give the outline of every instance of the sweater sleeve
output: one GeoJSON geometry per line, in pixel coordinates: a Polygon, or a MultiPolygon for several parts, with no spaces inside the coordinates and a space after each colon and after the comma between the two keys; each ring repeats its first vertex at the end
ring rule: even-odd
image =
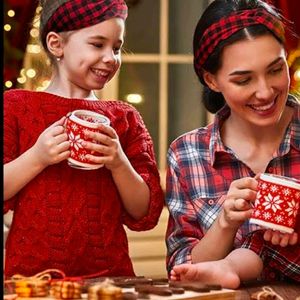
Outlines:
{"type": "Polygon", "coordinates": [[[150,135],[140,115],[136,110],[133,110],[127,114],[130,129],[127,134],[124,150],[133,167],[144,180],[148,186],[150,191],[150,201],[148,213],[145,217],[137,221],[124,212],[123,217],[123,223],[127,225],[131,230],[140,231],[151,229],[155,227],[159,219],[164,203],[164,195],[160,183],[160,178],[155,158],[153,143],[150,135]]]}
{"type": "MultiPolygon", "coordinates": [[[[4,126],[4,135],[3,142],[4,146],[3,148],[4,152],[3,159],[3,165],[15,159],[19,156],[18,130],[18,121],[15,113],[19,104],[17,100],[17,91],[12,90],[4,93],[4,118],[3,122],[4,126]]],[[[17,199],[17,195],[5,201],[4,200],[3,211],[4,214],[10,210],[14,210],[14,207],[17,199]]]]}

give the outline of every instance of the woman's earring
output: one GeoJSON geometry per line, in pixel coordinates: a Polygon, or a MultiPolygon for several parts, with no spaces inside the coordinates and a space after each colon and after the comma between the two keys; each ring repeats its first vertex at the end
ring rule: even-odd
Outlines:
{"type": "Polygon", "coordinates": [[[62,59],[60,57],[56,57],[56,59],[58,62],[62,59]]]}

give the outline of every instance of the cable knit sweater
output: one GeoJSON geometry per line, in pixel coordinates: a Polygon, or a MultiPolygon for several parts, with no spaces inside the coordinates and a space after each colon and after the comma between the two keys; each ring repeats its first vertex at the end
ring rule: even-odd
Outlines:
{"type": "Polygon", "coordinates": [[[12,90],[4,93],[4,163],[10,162],[34,145],[42,131],[67,113],[76,109],[88,109],[106,115],[119,136],[122,147],[135,170],[141,175],[150,188],[150,205],[148,215],[137,222],[128,215],[122,205],[120,197],[109,170],[104,167],[97,170],[87,171],[71,168],[66,161],[47,167],[12,198],[4,202],[4,213],[10,209],[15,211],[6,245],[5,275],[10,276],[17,273],[27,276],[35,274],[48,268],[55,268],[64,271],[67,276],[83,276],[97,273],[107,276],[132,276],[134,273],[128,251],[128,243],[123,224],[132,230],[139,231],[152,229],[157,223],[163,206],[163,195],[154,155],[152,140],[137,110],[122,101],[91,101],[79,99],[70,99],[43,92],[35,92],[23,90],[12,90]]]}

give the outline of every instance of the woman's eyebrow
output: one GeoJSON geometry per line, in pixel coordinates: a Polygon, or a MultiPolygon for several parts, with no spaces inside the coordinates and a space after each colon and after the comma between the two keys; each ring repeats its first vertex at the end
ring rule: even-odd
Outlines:
{"type": "MultiPolygon", "coordinates": [[[[229,76],[239,75],[243,75],[251,73],[253,71],[247,70],[238,70],[236,71],[235,71],[229,74],[229,76]]],[[[283,58],[281,57],[279,57],[277,58],[268,65],[267,68],[269,68],[281,61],[283,58]]]]}
{"type": "Polygon", "coordinates": [[[279,57],[276,59],[268,65],[268,68],[276,64],[282,60],[284,59],[281,57],[279,57]]]}

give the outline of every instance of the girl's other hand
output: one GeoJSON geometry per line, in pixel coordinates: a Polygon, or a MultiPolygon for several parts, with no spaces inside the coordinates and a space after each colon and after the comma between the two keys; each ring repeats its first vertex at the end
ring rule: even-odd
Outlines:
{"type": "Polygon", "coordinates": [[[85,136],[95,141],[94,143],[85,141],[82,145],[86,148],[94,152],[101,154],[101,156],[92,155],[88,154],[87,158],[91,161],[98,164],[104,164],[106,168],[112,171],[115,171],[129,162],[124,152],[120,143],[119,138],[115,130],[110,126],[100,124],[99,126],[100,132],[88,132],[85,136]]]}
{"type": "Polygon", "coordinates": [[[221,226],[226,227],[237,229],[245,220],[249,219],[252,213],[252,204],[256,198],[258,181],[254,178],[246,177],[244,178],[238,179],[232,182],[230,186],[223,205],[223,210],[220,218],[221,226]]]}
{"type": "Polygon", "coordinates": [[[292,234],[287,233],[283,233],[278,231],[275,231],[271,229],[267,229],[264,234],[264,240],[268,242],[270,242],[274,245],[280,245],[281,247],[285,247],[289,245],[293,245],[297,244],[298,240],[298,235],[296,232],[290,233],[292,234]]]}
{"type": "Polygon", "coordinates": [[[49,165],[56,164],[68,158],[70,154],[69,149],[70,145],[67,134],[65,133],[64,124],[66,117],[62,117],[62,118],[51,125],[42,132],[36,142],[32,149],[36,158],[41,165],[45,167],[49,165]]]}

